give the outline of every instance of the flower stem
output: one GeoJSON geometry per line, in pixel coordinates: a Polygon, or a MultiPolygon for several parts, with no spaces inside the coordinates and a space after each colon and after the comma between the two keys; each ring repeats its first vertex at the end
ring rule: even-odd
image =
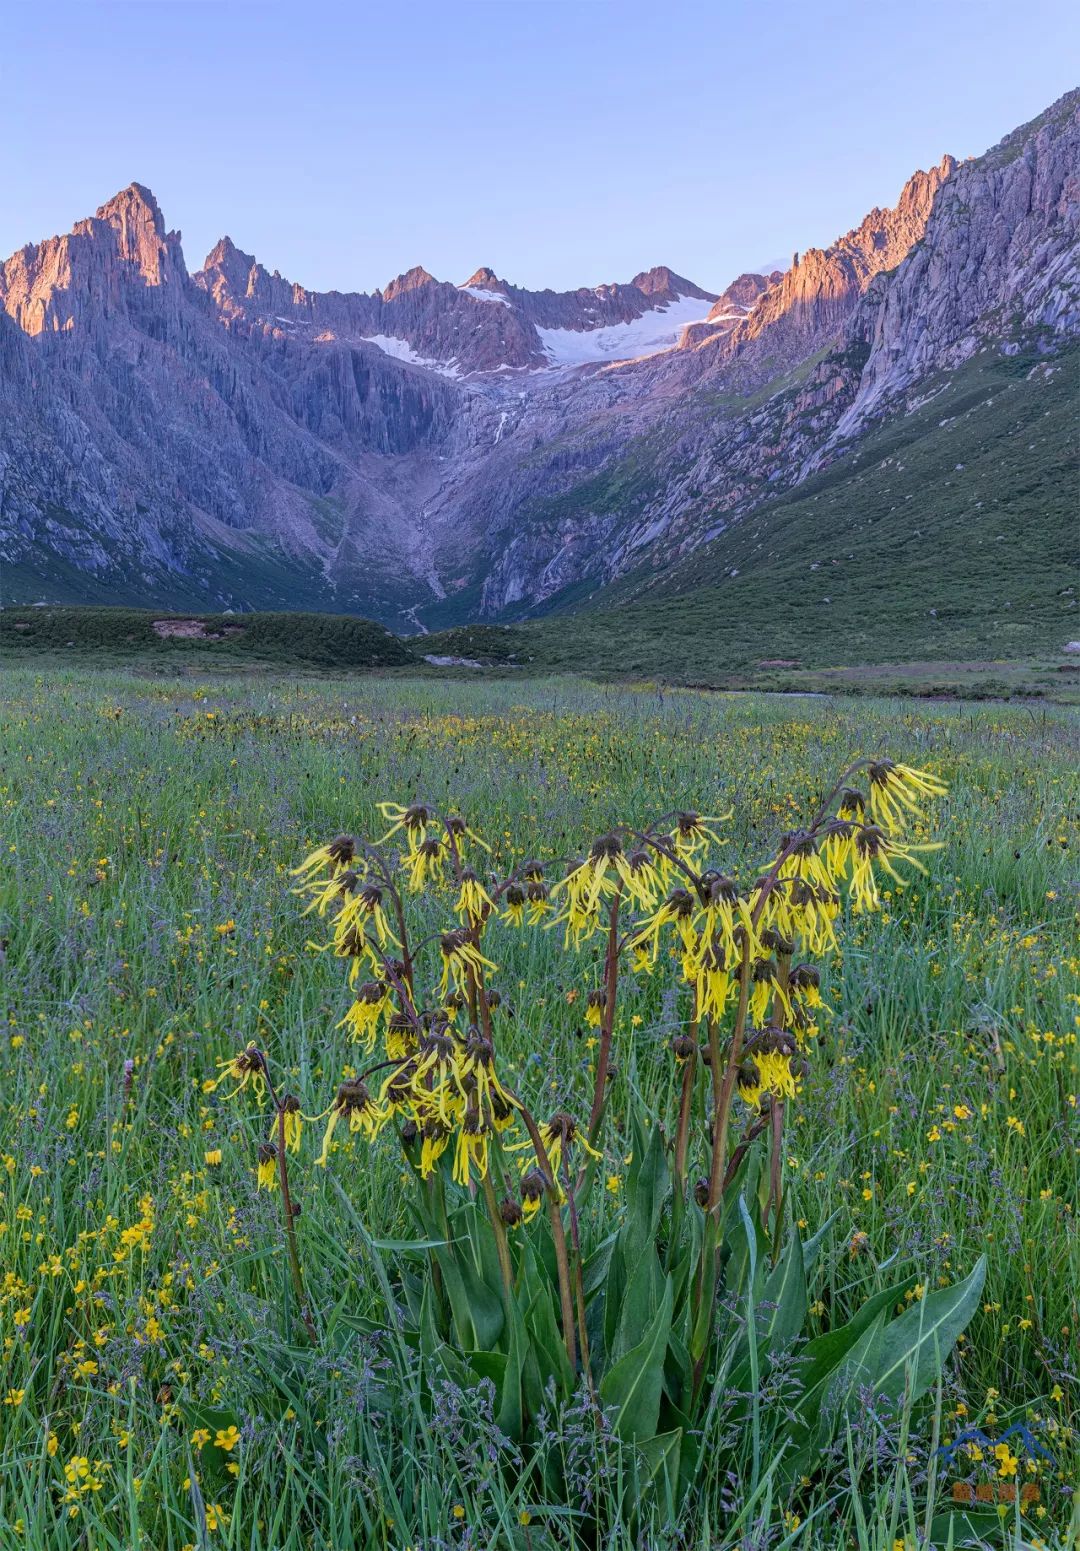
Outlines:
{"type": "Polygon", "coordinates": [[[505,1297],[510,1299],[513,1277],[508,1242],[505,1227],[500,1216],[491,1177],[489,1165],[482,1178],[482,1188],[495,1239],[505,1297]]]}
{"type": "Polygon", "coordinates": [[[317,1345],[317,1334],[307,1304],[295,1230],[296,1209],[290,1193],[286,1155],[285,1132],[285,1108],[280,1102],[277,1106],[277,1148],[279,1179],[282,1198],[286,1245],[293,1286],[302,1322],[312,1345],[317,1345]]]}
{"type": "MultiPolygon", "coordinates": [[[[728,1130],[730,1111],[742,1049],[749,998],[750,980],[750,946],[748,938],[744,937],[739,972],[739,999],[733,1031],[728,1050],[728,1060],[715,1105],[711,1165],[707,1206],[710,1212],[716,1216],[723,1191],[726,1163],[728,1130]]],[[[717,1055],[714,1051],[713,1060],[717,1062],[717,1055]]],[[[718,1081],[714,1071],[714,1084],[718,1081]]]]}
{"type": "MultiPolygon", "coordinates": [[[[696,1049],[686,1059],[683,1071],[678,1124],[674,1160],[674,1172],[680,1195],[685,1192],[686,1169],[693,1096],[697,1073],[698,1053],[696,1049]]],[[[695,1002],[688,1028],[688,1036],[696,1042],[698,1023],[695,997],[695,1002]]]]}
{"type": "Polygon", "coordinates": [[[576,1370],[576,1348],[574,1324],[574,1306],[568,1252],[557,1194],[557,1183],[553,1175],[546,1147],[534,1117],[518,1100],[519,1112],[529,1134],[539,1166],[547,1182],[548,1209],[554,1245],[559,1285],[562,1324],[567,1356],[572,1372],[576,1370]]]}
{"type": "Polygon", "coordinates": [[[583,1279],[583,1269],[578,1216],[573,1187],[569,1181],[569,1168],[564,1164],[564,1190],[567,1197],[572,1244],[574,1253],[574,1290],[582,1366],[590,1394],[594,1393],[587,1328],[583,1279]]]}

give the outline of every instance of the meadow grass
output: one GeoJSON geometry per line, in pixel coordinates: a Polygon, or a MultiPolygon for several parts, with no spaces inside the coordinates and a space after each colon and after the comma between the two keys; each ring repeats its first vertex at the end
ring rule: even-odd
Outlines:
{"type": "MultiPolygon", "coordinates": [[[[995,1459],[941,1461],[936,1446],[975,1425],[993,1435],[1021,1420],[1056,1463],[1016,1443],[1020,1475],[1038,1484],[1039,1503],[1003,1510],[1000,1543],[1072,1544],[1070,1488],[1080,1476],[1076,1427],[1080,1268],[1077,1234],[1077,727],[1066,711],[602,688],[572,679],[445,684],[396,678],[325,682],[145,681],[130,675],[12,670],[0,677],[0,973],[2,977],[0,1319],[4,1340],[0,1545],[63,1548],[550,1546],[916,1546],[949,1504],[953,1483],[999,1480],[995,1459]],[[824,991],[831,1009],[788,1140],[787,1175],[795,1213],[809,1235],[836,1213],[815,1277],[815,1331],[909,1270],[923,1289],[960,1278],[986,1252],[986,1298],[931,1402],[911,1416],[860,1419],[823,1480],[793,1509],[772,1473],[709,1474],[680,1524],[635,1514],[633,1448],[595,1440],[582,1415],[551,1416],[544,1436],[590,1515],[540,1501],[489,1419],[485,1395],[444,1385],[424,1400],[412,1356],[392,1334],[372,1338],[348,1322],[386,1322],[385,1258],[371,1244],[414,1236],[394,1148],[347,1137],[326,1171],[298,1165],[300,1255],[324,1344],[312,1358],[291,1318],[278,1204],[256,1190],[253,1165],[266,1114],[205,1090],[218,1061],[258,1038],[314,1114],[358,1057],[337,1024],[347,1005],[337,964],[311,951],[287,872],[312,845],[339,831],[378,834],[377,800],[420,796],[461,810],[483,829],[501,874],[529,853],[564,859],[616,821],[641,821],[688,803],[709,814],[735,806],[732,852],[763,860],[858,752],[886,753],[945,776],[952,792],[934,813],[945,847],[919,882],[851,926],[824,991]],[[234,1422],[239,1440],[208,1460],[191,1438],[234,1422]]],[[[501,1037],[517,1087],[547,1105],[587,1111],[592,1050],[581,1007],[597,971],[588,952],[572,976],[548,935],[533,932],[502,953],[499,984],[510,1007],[501,1037]]],[[[615,1034],[619,1077],[662,1119],[673,1105],[674,999],[644,983],[615,1034]]],[[[601,1211],[616,1220],[623,1155],[609,1135],[601,1211]]]]}

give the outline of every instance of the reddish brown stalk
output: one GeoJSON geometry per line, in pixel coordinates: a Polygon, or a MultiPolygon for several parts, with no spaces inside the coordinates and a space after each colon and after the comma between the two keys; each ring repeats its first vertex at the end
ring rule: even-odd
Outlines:
{"type": "Polygon", "coordinates": [[[763,1120],[757,1120],[746,1132],[733,1151],[724,1178],[722,1187],[725,1191],[737,1172],[742,1161],[753,1142],[766,1129],[768,1122],[763,1120]]]}
{"type": "Polygon", "coordinates": [[[413,960],[409,946],[407,924],[401,895],[381,854],[376,848],[365,843],[360,843],[363,853],[378,864],[381,880],[392,900],[399,932],[402,957],[410,998],[413,996],[414,980],[413,960]]]}
{"type": "Polygon", "coordinates": [[[300,1210],[293,1203],[289,1187],[285,1138],[285,1109],[274,1087],[265,1053],[260,1051],[259,1058],[262,1072],[277,1114],[277,1155],[279,1182],[282,1196],[286,1248],[293,1286],[302,1322],[312,1345],[317,1345],[317,1334],[307,1304],[295,1230],[295,1218],[300,1210]]]}
{"type": "Polygon", "coordinates": [[[695,994],[692,1015],[688,1025],[688,1037],[695,1042],[695,1048],[686,1058],[683,1071],[678,1125],[674,1161],[674,1173],[681,1192],[685,1187],[686,1167],[693,1096],[697,1073],[698,1052],[696,1048],[698,1025],[695,994]]]}
{"type": "Polygon", "coordinates": [[[545,1143],[532,1115],[515,1095],[510,1095],[516,1103],[531,1140],[540,1170],[548,1182],[547,1193],[548,1209],[556,1257],[564,1340],[571,1371],[576,1371],[576,1348],[574,1322],[574,1305],[568,1253],[557,1195],[557,1183],[553,1174],[545,1143]]]}
{"type": "Polygon", "coordinates": [[[370,936],[366,936],[366,940],[381,962],[384,972],[398,994],[400,1009],[402,1013],[410,1022],[418,1033],[422,1031],[421,1021],[416,1011],[410,988],[406,986],[396,972],[391,962],[378,944],[370,936]]]}
{"type": "Polygon", "coordinates": [[[771,1109],[770,1126],[771,1134],[770,1183],[768,1203],[766,1210],[766,1221],[774,1206],[779,1220],[782,1191],[782,1145],[785,1105],[783,1100],[774,1100],[771,1109]]]}
{"type": "Polygon", "coordinates": [[[712,1153],[707,1205],[710,1212],[717,1212],[724,1185],[727,1160],[727,1142],[730,1111],[742,1049],[749,998],[750,978],[750,947],[748,939],[744,939],[739,971],[739,998],[734,1027],[728,1051],[728,1059],[714,1113],[712,1153]]]}
{"type": "Polygon", "coordinates": [[[568,1162],[564,1162],[563,1179],[564,1190],[567,1198],[572,1244],[574,1252],[574,1291],[583,1371],[590,1394],[595,1393],[591,1369],[589,1345],[587,1331],[582,1258],[578,1215],[573,1187],[570,1182],[568,1162]]]}
{"type": "Polygon", "coordinates": [[[482,1179],[483,1192],[496,1243],[498,1257],[505,1298],[510,1299],[512,1284],[512,1268],[505,1226],[500,1216],[490,1173],[490,1159],[489,1166],[482,1179]]]}
{"type": "Polygon", "coordinates": [[[285,1133],[285,1109],[279,1104],[277,1114],[277,1146],[279,1179],[282,1197],[286,1243],[293,1285],[301,1319],[312,1345],[317,1345],[317,1335],[307,1304],[295,1230],[295,1218],[297,1211],[290,1194],[286,1156],[285,1133]]]}

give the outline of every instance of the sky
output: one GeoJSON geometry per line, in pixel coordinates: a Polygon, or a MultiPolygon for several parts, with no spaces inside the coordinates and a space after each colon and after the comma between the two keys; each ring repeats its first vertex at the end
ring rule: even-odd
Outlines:
{"type": "Polygon", "coordinates": [[[739,273],[834,240],[876,204],[889,205],[915,168],[980,153],[1080,82],[1080,7],[1068,0],[912,0],[889,6],[870,0],[713,0],[459,0],[332,4],[317,0],[54,0],[5,8],[0,59],[0,256],[68,228],[133,180],[152,188],[194,271],[224,233],[267,266],[313,289],[371,290],[416,264],[457,283],[485,264],[516,285],[561,289],[621,280],[661,262],[716,292],[739,273]]]}

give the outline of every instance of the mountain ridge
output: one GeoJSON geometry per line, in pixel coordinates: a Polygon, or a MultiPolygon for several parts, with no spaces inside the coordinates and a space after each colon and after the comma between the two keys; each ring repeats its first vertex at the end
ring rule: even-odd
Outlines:
{"type": "Polygon", "coordinates": [[[907,413],[923,382],[982,353],[1034,347],[1051,356],[1079,332],[1080,93],[1071,93],[983,156],[913,174],[893,206],[872,211],[827,249],[807,249],[786,271],[743,275],[713,293],[660,264],[620,283],[564,292],[523,290],[483,265],[459,285],[416,266],[373,293],[307,291],[223,237],[193,274],[149,187],[134,182],[65,234],[23,247],[0,265],[0,549],[8,594],[47,592],[51,574],[154,603],[201,595],[218,607],[300,604],[369,613],[395,629],[537,613],[576,589],[585,596],[627,575],[661,576],[775,496],[838,461],[884,416],[907,413]]]}

